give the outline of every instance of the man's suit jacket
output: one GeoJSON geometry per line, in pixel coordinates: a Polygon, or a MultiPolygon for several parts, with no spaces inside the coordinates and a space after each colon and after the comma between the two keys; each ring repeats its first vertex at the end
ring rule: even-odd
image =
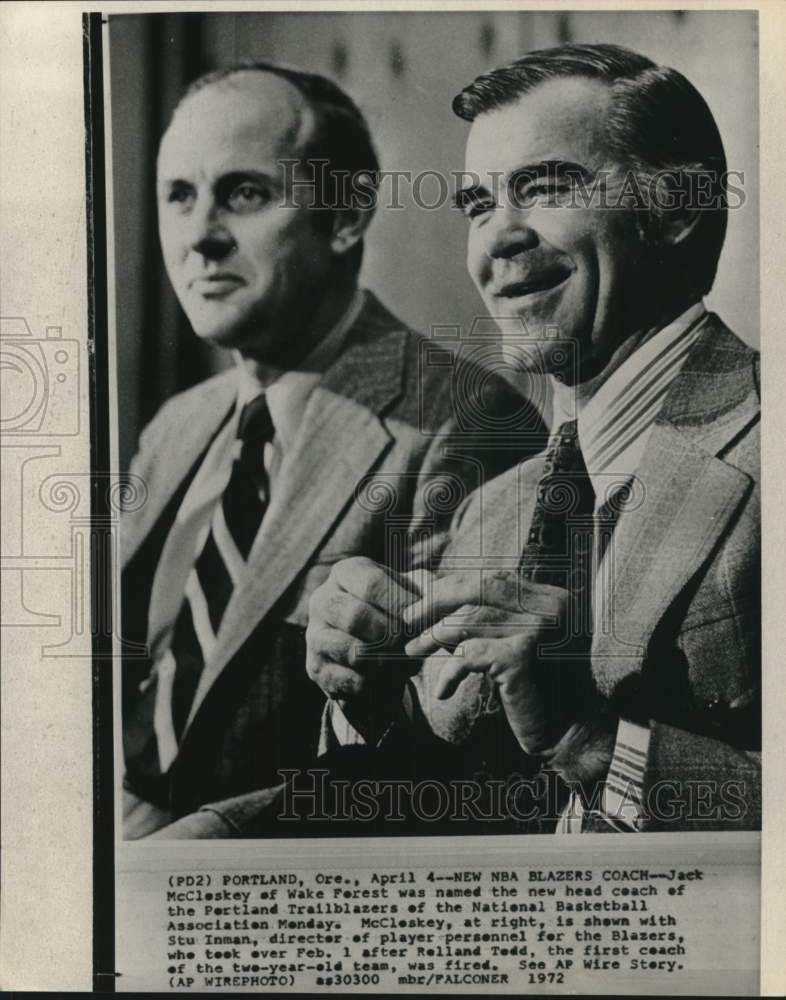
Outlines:
{"type": "MultiPolygon", "coordinates": [[[[596,600],[603,600],[612,627],[594,635],[590,664],[596,686],[620,716],[652,725],[644,794],[650,812],[645,829],[747,829],[760,827],[760,567],[759,408],[758,353],[745,345],[712,313],[669,391],[640,465],[631,501],[619,516],[608,554],[612,557],[610,589],[597,588],[596,600]]],[[[445,573],[460,566],[506,567],[524,548],[543,464],[541,455],[507,471],[472,497],[457,515],[439,570],[445,573]]],[[[447,702],[432,697],[437,672],[424,669],[415,680],[421,705],[434,733],[453,744],[464,744],[484,729],[506,724],[503,716],[483,715],[488,703],[485,677],[470,675],[447,702]]]]}
{"type": "MultiPolygon", "coordinates": [[[[424,341],[394,318],[369,292],[341,352],[310,396],[290,460],[294,473],[280,489],[274,484],[270,506],[249,556],[249,581],[233,593],[220,625],[215,650],[205,666],[176,760],[166,775],[152,781],[146,775],[152,754],[155,676],[146,683],[151,664],[144,657],[124,662],[124,734],[128,788],[178,817],[208,802],[275,782],[277,769],[311,759],[316,749],[323,695],[305,674],[303,638],[309,597],[338,560],[358,554],[406,569],[430,564],[445,543],[450,517],[460,502],[482,481],[542,447],[544,429],[534,408],[498,376],[475,379],[464,369],[457,378],[443,351],[434,362],[424,341]],[[502,445],[489,446],[499,419],[514,429],[502,445]],[[482,401],[467,405],[466,385],[482,386],[482,401]]],[[[212,440],[236,400],[236,375],[227,371],[168,401],[144,432],[131,470],[147,484],[147,502],[123,519],[121,534],[123,637],[129,648],[146,643],[150,592],[159,556],[182,499],[212,440]]]]}

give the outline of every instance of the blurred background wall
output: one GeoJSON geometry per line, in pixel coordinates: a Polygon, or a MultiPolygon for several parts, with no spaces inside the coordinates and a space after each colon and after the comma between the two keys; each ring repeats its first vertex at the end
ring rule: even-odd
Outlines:
{"type": "MultiPolygon", "coordinates": [[[[399,13],[259,13],[111,15],[108,20],[110,62],[120,463],[125,469],[141,429],[165,399],[226,365],[227,357],[193,337],[168,285],[159,253],[155,213],[154,170],[158,143],[184,84],[205,71],[239,59],[275,60],[331,76],[355,98],[368,117],[384,170],[460,171],[467,126],[450,112],[451,97],[480,72],[513,59],[528,50],[571,41],[620,43],[684,72],[707,99],[723,136],[730,170],[745,171],[745,205],[732,213],[715,288],[707,301],[744,340],[758,344],[758,122],[756,13],[746,12],[409,12],[399,13]]],[[[426,334],[433,325],[460,324],[467,330],[483,306],[464,270],[465,220],[447,204],[435,211],[422,211],[412,200],[409,187],[401,185],[401,210],[378,211],[368,235],[362,278],[401,318],[426,334]]],[[[437,200],[436,181],[421,186],[421,201],[437,200]]]]}

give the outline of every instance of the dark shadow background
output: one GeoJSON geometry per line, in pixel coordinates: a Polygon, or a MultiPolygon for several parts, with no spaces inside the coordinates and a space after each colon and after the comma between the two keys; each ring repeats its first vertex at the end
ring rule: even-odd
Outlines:
{"type": "MultiPolygon", "coordinates": [[[[334,77],[358,102],[368,117],[384,170],[440,171],[447,175],[462,168],[467,126],[450,112],[451,97],[480,72],[513,59],[530,49],[571,41],[623,43],[685,73],[707,99],[724,138],[729,169],[745,171],[746,205],[732,214],[715,289],[707,301],[744,340],[759,343],[757,14],[749,12],[411,12],[395,13],[295,13],[125,14],[109,16],[111,161],[112,172],[120,466],[126,469],[140,431],[165,399],[226,365],[227,356],[194,338],[168,284],[159,253],[155,209],[155,159],[159,141],[184,85],[205,71],[246,57],[278,61],[334,77]]],[[[402,183],[402,210],[378,210],[367,239],[362,278],[398,316],[426,334],[434,325],[461,325],[466,331],[483,307],[464,269],[465,221],[447,205],[431,212],[418,207],[402,183]]],[[[422,185],[422,201],[437,200],[436,181],[422,185]]]]}

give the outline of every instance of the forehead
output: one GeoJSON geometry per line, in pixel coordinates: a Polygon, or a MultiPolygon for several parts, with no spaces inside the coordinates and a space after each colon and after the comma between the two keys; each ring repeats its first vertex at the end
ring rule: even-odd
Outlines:
{"type": "Polygon", "coordinates": [[[604,83],[581,76],[545,81],[513,102],[502,107],[479,115],[472,124],[467,143],[466,169],[484,177],[494,172],[508,173],[522,166],[550,160],[573,162],[592,168],[607,162],[610,156],[605,131],[605,127],[612,96],[611,89],[604,83]]]}
{"type": "Polygon", "coordinates": [[[190,167],[209,166],[219,170],[224,163],[229,167],[239,166],[238,160],[248,160],[247,166],[274,163],[277,158],[298,156],[314,125],[314,114],[305,97],[288,81],[269,73],[245,71],[209,85],[185,99],[176,112],[161,142],[158,160],[158,171],[161,178],[176,174],[190,167]]]}

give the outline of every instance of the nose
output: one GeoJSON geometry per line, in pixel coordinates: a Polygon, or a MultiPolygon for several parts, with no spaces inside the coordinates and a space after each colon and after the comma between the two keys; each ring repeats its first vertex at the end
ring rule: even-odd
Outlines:
{"type": "Polygon", "coordinates": [[[486,228],[487,236],[486,252],[489,258],[506,260],[533,249],[538,245],[538,237],[534,228],[529,224],[527,212],[505,204],[496,209],[486,228]]]}
{"type": "Polygon", "coordinates": [[[191,215],[190,249],[208,260],[218,261],[228,257],[236,248],[236,242],[225,222],[222,218],[219,210],[214,201],[205,199],[201,204],[197,202],[191,215]]]}

